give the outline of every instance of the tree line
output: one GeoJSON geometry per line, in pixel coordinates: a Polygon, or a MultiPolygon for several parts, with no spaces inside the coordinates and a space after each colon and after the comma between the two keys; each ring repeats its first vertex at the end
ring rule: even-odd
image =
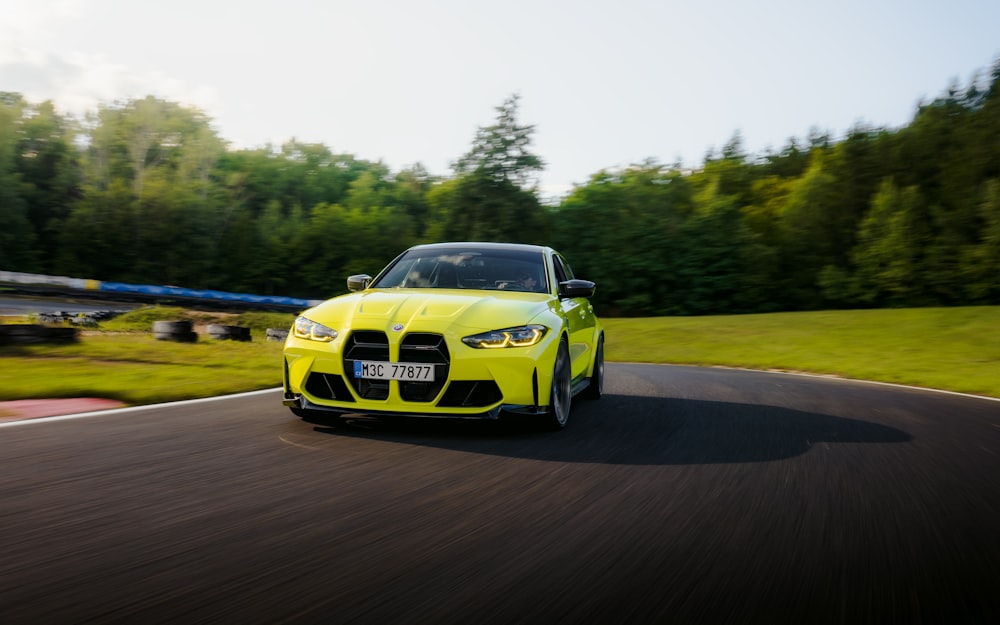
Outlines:
{"type": "Polygon", "coordinates": [[[154,97],[107,104],[80,120],[59,113],[51,102],[31,103],[16,93],[0,93],[0,269],[121,281],[316,298],[343,293],[347,274],[376,271],[409,245],[446,240],[516,241],[551,245],[566,254],[578,275],[598,282],[598,311],[610,315],[682,315],[864,307],[1000,304],[1000,59],[985,74],[917,106],[912,121],[897,130],[856,125],[840,141],[815,131],[805,139],[791,138],[781,150],[748,155],[738,134],[694,170],[647,160],[630,167],[597,172],[554,205],[542,203],[533,179],[545,163],[530,150],[534,126],[519,123],[517,95],[499,105],[494,123],[478,129],[468,152],[456,159],[448,176],[432,175],[419,164],[400,170],[299,140],[252,149],[231,149],[202,112],[154,97]]]}

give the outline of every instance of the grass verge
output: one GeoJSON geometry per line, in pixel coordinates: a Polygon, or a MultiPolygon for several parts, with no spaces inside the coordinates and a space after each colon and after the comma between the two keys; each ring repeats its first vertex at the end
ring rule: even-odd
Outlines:
{"type": "Polygon", "coordinates": [[[783,313],[753,315],[627,319],[606,319],[607,359],[613,361],[733,366],[754,369],[799,371],[918,386],[1000,397],[1000,307],[966,307],[954,308],[901,309],[783,313]]]}
{"type": "MultiPolygon", "coordinates": [[[[783,313],[760,315],[628,319],[605,319],[608,361],[734,366],[755,369],[799,371],[920,386],[1000,397],[1000,307],[951,308],[783,313]]],[[[0,400],[92,396],[119,400],[128,404],[154,403],[277,387],[281,384],[281,343],[264,341],[264,331],[269,327],[288,327],[295,315],[275,313],[212,314],[156,307],[141,309],[102,324],[97,331],[86,333],[76,345],[5,348],[0,352],[0,400]],[[189,318],[196,324],[219,323],[252,327],[252,343],[211,340],[203,337],[195,345],[157,341],[149,333],[153,320],[189,318]]]]}
{"type": "Polygon", "coordinates": [[[78,343],[67,345],[36,345],[0,349],[0,400],[62,398],[89,396],[113,399],[134,405],[203,397],[276,387],[281,385],[281,342],[265,341],[266,328],[289,328],[296,315],[270,312],[214,313],[171,307],[150,306],[141,308],[101,323],[96,330],[85,330],[78,343]],[[155,340],[151,333],[152,323],[159,320],[190,320],[197,330],[213,323],[251,327],[252,343],[210,340],[202,330],[198,343],[179,343],[155,340]]]}
{"type": "Polygon", "coordinates": [[[59,346],[32,346],[2,353],[0,357],[0,401],[35,398],[101,397],[118,400],[131,405],[204,397],[281,386],[281,342],[265,342],[262,336],[250,343],[204,339],[194,344],[159,341],[146,334],[97,334],[84,335],[78,344],[59,346]]]}

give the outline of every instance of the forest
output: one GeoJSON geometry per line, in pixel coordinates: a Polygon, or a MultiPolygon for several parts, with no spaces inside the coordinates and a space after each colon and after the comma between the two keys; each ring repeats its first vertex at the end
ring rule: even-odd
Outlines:
{"type": "Polygon", "coordinates": [[[510,241],[550,245],[565,254],[577,275],[599,283],[594,307],[608,316],[700,315],[802,310],[1000,304],[1000,59],[965,85],[954,83],[931,101],[915,103],[913,120],[899,128],[854,127],[835,140],[819,130],[762,155],[746,153],[739,133],[692,170],[647,159],[629,167],[598,171],[556,203],[542,202],[534,180],[545,164],[531,149],[533,126],[519,121],[517,94],[497,106],[494,120],[477,131],[466,154],[457,156],[448,175],[434,175],[419,164],[402,170],[299,140],[251,149],[232,149],[202,111],[154,97],[105,104],[81,119],[60,113],[51,102],[29,103],[20,94],[0,91],[0,266],[3,270],[318,299],[346,292],[346,275],[375,272],[411,244],[448,240],[510,241]]]}

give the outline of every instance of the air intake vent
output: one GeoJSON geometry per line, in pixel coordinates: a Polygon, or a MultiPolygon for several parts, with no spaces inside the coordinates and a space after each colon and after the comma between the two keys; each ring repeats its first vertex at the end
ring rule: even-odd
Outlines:
{"type": "Polygon", "coordinates": [[[322,399],[353,402],[355,401],[341,376],[333,374],[314,373],[309,376],[305,386],[305,391],[316,398],[322,399]]]}
{"type": "Polygon", "coordinates": [[[485,380],[481,381],[455,381],[450,384],[444,395],[437,405],[441,407],[484,407],[492,405],[502,400],[502,394],[496,383],[492,380],[485,380]]]}

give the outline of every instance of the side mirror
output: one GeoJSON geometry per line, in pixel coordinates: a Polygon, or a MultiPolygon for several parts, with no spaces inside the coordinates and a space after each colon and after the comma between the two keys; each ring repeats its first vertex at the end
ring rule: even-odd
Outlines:
{"type": "Polygon", "coordinates": [[[365,274],[351,275],[347,279],[347,286],[349,290],[353,292],[365,290],[372,279],[369,275],[365,274]]]}
{"type": "Polygon", "coordinates": [[[567,298],[588,298],[593,297],[596,289],[596,284],[590,281],[578,279],[575,279],[559,283],[559,291],[561,296],[567,298]]]}

